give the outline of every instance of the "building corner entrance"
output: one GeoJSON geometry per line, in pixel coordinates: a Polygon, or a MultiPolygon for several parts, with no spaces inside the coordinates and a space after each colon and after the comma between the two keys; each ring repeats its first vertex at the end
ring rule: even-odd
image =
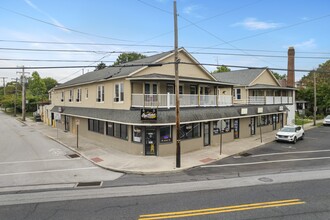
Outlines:
{"type": "Polygon", "coordinates": [[[145,155],[156,156],[157,154],[157,132],[156,128],[152,127],[150,128],[146,128],[145,133],[145,145],[144,143],[145,149],[145,155]]]}

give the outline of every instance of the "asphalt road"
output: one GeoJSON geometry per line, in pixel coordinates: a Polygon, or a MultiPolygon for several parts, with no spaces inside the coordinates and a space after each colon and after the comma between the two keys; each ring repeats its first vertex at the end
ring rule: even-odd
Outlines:
{"type": "Polygon", "coordinates": [[[13,190],[18,190],[22,187],[39,188],[43,185],[47,188],[73,187],[77,182],[100,181],[108,181],[118,178],[123,174],[105,170],[96,166],[83,158],[80,157],[74,158],[68,156],[74,154],[74,152],[46,137],[32,128],[27,126],[16,119],[0,112],[0,166],[0,192],[13,190]]]}
{"type": "MultiPolygon", "coordinates": [[[[24,220],[53,219],[112,219],[116,220],[121,219],[139,219],[143,220],[150,219],[227,219],[243,220],[270,219],[274,220],[278,219],[303,220],[318,219],[322,220],[329,219],[330,215],[330,179],[318,180],[266,185],[260,185],[245,187],[195,191],[189,192],[156,194],[137,196],[129,196],[130,192],[125,196],[91,199],[35,203],[0,206],[0,219],[26,219],[24,220]]],[[[161,193],[163,187],[159,186],[158,190],[161,193]]],[[[145,194],[148,194],[148,188],[145,188],[145,194]]],[[[132,194],[137,193],[132,190],[132,194]]]]}

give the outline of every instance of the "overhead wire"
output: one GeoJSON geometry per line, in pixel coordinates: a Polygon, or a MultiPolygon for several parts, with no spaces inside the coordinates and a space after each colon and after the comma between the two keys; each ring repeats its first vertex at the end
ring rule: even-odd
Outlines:
{"type": "Polygon", "coordinates": [[[84,35],[89,36],[106,39],[118,41],[127,42],[137,42],[132,40],[122,39],[105,36],[95,34],[82,31],[71,28],[66,27],[49,22],[36,18],[33,17],[16,11],[2,7],[0,5],[0,9],[7,11],[12,13],[29,19],[46,24],[52,26],[69,31],[77,33],[84,35]]]}

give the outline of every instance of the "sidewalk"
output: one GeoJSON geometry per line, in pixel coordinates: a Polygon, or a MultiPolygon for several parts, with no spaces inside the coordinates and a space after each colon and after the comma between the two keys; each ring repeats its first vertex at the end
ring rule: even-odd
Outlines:
{"type": "MultiPolygon", "coordinates": [[[[222,147],[222,153],[220,156],[220,147],[207,147],[201,150],[183,154],[181,156],[181,167],[176,169],[176,155],[171,156],[161,157],[149,156],[133,155],[119,151],[118,150],[104,147],[101,144],[83,137],[79,137],[79,148],[76,147],[77,143],[76,135],[48,126],[40,122],[35,122],[27,118],[25,123],[29,126],[34,128],[45,135],[74,151],[78,154],[97,165],[106,169],[128,173],[134,173],[147,174],[179,171],[189,168],[202,165],[222,159],[229,156],[234,155],[273,141],[277,130],[263,134],[261,144],[260,136],[255,136],[247,138],[239,139],[229,143],[224,143],[222,147]]],[[[313,128],[313,123],[304,124],[304,129],[307,130],[313,128]]]]}

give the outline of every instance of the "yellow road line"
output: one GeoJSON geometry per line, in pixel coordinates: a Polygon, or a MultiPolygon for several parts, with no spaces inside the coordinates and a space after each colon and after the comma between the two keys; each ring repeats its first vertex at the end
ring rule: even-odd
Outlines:
{"type": "Polygon", "coordinates": [[[176,218],[206,215],[224,213],[229,212],[242,211],[256,209],[267,208],[276,207],[287,206],[303,204],[306,203],[298,199],[292,199],[290,200],[284,200],[267,202],[257,203],[246,204],[231,206],[204,209],[194,210],[189,210],[177,212],[172,212],[153,214],[140,215],[140,216],[139,220],[163,219],[176,218]]]}

